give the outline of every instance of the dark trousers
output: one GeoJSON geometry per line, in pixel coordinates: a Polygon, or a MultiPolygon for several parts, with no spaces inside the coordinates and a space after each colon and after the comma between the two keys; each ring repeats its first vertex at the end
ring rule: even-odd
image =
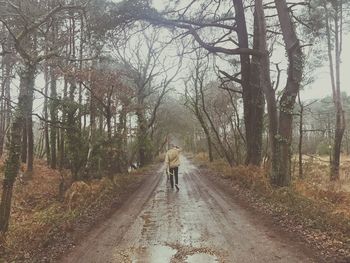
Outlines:
{"type": "Polygon", "coordinates": [[[178,184],[178,167],[173,167],[175,168],[171,168],[169,169],[170,175],[170,179],[171,187],[174,188],[174,176],[175,178],[175,184],[178,184]]]}

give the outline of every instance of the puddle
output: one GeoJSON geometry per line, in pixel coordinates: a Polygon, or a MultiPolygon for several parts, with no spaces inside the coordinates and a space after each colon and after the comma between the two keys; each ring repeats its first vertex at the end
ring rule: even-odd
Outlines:
{"type": "Polygon", "coordinates": [[[176,254],[177,250],[167,246],[157,245],[154,246],[141,248],[138,252],[136,256],[132,259],[132,263],[150,263],[148,262],[157,263],[169,263],[172,257],[176,254]]]}
{"type": "Polygon", "coordinates": [[[187,257],[186,262],[189,263],[199,263],[197,262],[206,263],[217,263],[218,261],[216,256],[215,258],[215,256],[203,253],[198,253],[200,254],[195,254],[187,257]]]}

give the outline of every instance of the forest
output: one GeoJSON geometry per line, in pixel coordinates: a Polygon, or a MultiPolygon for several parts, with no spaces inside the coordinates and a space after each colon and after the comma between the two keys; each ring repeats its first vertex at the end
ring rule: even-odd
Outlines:
{"type": "MultiPolygon", "coordinates": [[[[184,165],[180,167],[180,194],[194,192],[191,180],[181,176],[191,176],[191,164],[216,183],[235,184],[244,196],[249,192],[265,204],[272,204],[271,213],[292,221],[301,229],[304,242],[311,243],[324,262],[349,262],[350,258],[350,102],[348,69],[350,54],[350,0],[184,0],[172,1],[150,0],[0,0],[0,228],[0,262],[59,262],[63,254],[84,238],[78,232],[89,232],[99,222],[125,203],[132,207],[129,197],[157,177],[161,184],[165,179],[162,166],[166,151],[174,144],[181,146],[184,165]]],[[[97,258],[93,259],[66,259],[61,262],[111,262],[106,258],[97,258]]],[[[185,262],[177,243],[173,258],[163,262],[185,262]]],[[[189,257],[202,250],[187,254],[187,262],[204,262],[199,259],[190,261],[189,257]]],[[[222,262],[218,252],[204,252],[217,257],[216,262],[222,262]]],[[[246,262],[247,254],[240,258],[227,262],[246,262]]],[[[288,259],[282,256],[286,262],[308,262],[288,259]]],[[[112,262],[140,262],[117,259],[112,262]]],[[[214,192],[222,189],[208,186],[214,192]]]]}

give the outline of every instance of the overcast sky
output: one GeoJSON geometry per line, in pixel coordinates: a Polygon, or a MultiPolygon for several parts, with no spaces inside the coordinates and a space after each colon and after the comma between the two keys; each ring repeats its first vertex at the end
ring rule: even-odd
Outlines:
{"type": "MultiPolygon", "coordinates": [[[[321,98],[327,95],[331,95],[331,85],[329,73],[328,61],[325,59],[323,67],[316,70],[315,75],[315,82],[304,90],[302,93],[303,98],[306,99],[321,98]]],[[[343,41],[343,51],[341,59],[342,59],[341,70],[341,90],[349,94],[350,76],[350,36],[349,34],[344,37],[343,41]]]]}

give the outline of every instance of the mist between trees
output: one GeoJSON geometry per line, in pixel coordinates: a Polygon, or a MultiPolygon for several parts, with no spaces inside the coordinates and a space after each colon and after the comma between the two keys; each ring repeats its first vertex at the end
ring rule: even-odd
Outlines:
{"type": "Polygon", "coordinates": [[[36,159],[44,159],[52,169],[70,169],[72,182],[110,176],[127,171],[131,165],[141,167],[151,163],[167,146],[171,138],[176,137],[188,152],[208,152],[209,161],[222,157],[232,166],[242,164],[269,167],[270,183],[277,187],[287,186],[291,183],[292,155],[299,153],[299,176],[303,178],[302,155],[328,154],[330,162],[330,179],[339,180],[340,154],[349,152],[349,131],[346,124],[349,114],[349,99],[340,82],[343,37],[349,29],[349,1],[327,1],[319,0],[297,1],[178,1],[152,5],[149,1],[106,1],[102,0],[82,1],[51,0],[39,1],[6,0],[0,2],[1,79],[0,128],[0,154],[5,161],[0,210],[0,232],[7,232],[13,188],[21,163],[25,163],[24,179],[30,180],[36,159]],[[299,92],[314,82],[316,69],[325,65],[329,67],[331,96],[320,100],[304,101],[299,92]]]}

